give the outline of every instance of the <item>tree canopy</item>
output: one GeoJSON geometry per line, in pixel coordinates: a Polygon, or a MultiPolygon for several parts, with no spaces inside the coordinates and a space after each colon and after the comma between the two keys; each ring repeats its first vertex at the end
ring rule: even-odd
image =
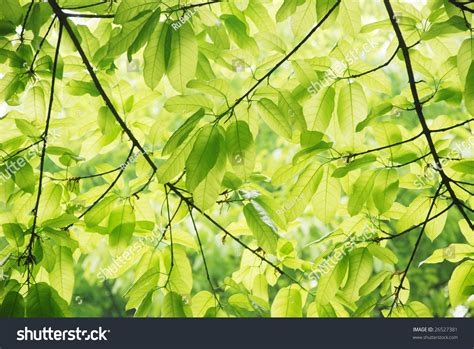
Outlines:
{"type": "Polygon", "coordinates": [[[0,316],[17,317],[117,316],[206,317],[416,317],[472,315],[474,304],[473,170],[474,54],[472,3],[452,0],[401,1],[339,0],[236,0],[232,1],[126,0],[3,0],[0,9],[0,157],[0,316]]]}

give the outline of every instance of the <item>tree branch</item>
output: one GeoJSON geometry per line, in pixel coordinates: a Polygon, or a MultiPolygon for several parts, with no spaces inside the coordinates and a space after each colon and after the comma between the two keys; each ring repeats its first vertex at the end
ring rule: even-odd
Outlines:
{"type": "Polygon", "coordinates": [[[460,201],[457,197],[451,185],[449,177],[445,173],[431,135],[431,131],[427,125],[418,94],[417,88],[408,47],[407,46],[400,28],[395,18],[394,12],[389,0],[384,0],[384,3],[394,30],[399,42],[404,58],[411,91],[414,101],[416,112],[423,131],[422,131],[426,139],[435,162],[436,167],[441,177],[443,183],[450,194],[453,201],[461,214],[471,228],[474,229],[474,225],[469,218],[460,201]]]}
{"type": "Polygon", "coordinates": [[[394,308],[399,299],[400,293],[403,287],[403,284],[417,251],[419,245],[427,224],[429,221],[430,216],[435,204],[441,189],[443,187],[443,183],[441,183],[438,188],[431,204],[425,220],[423,224],[419,234],[412,252],[408,263],[403,273],[398,287],[396,288],[393,302],[389,311],[388,316],[390,317],[394,308]]]}
{"type": "Polygon", "coordinates": [[[34,243],[38,237],[36,230],[40,200],[41,200],[45,163],[47,144],[54,99],[55,86],[59,54],[62,37],[63,28],[61,24],[59,30],[58,39],[53,64],[52,78],[51,85],[49,102],[44,132],[42,136],[43,145],[40,160],[40,172],[38,184],[38,188],[35,206],[33,210],[33,223],[31,229],[31,236],[28,244],[23,254],[20,258],[20,260],[24,260],[24,263],[27,267],[27,284],[30,285],[30,280],[32,276],[33,268],[35,262],[35,258],[33,254],[34,243]]]}
{"type": "MultiPolygon", "coordinates": [[[[329,10],[325,15],[294,48],[260,79],[243,95],[236,100],[232,106],[231,106],[225,111],[216,117],[216,121],[219,121],[230,112],[231,116],[236,106],[240,104],[244,100],[265,80],[271,76],[276,70],[301,48],[306,41],[320,28],[329,17],[334,10],[339,6],[341,0],[337,0],[336,2],[329,10]]],[[[227,117],[226,121],[229,119],[227,117]]]]}

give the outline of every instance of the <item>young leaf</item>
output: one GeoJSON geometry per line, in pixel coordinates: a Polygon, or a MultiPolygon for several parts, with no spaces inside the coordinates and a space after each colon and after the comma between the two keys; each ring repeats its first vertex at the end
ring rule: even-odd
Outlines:
{"type": "Polygon", "coordinates": [[[195,77],[198,60],[198,49],[196,35],[190,23],[186,22],[177,30],[170,31],[171,33],[171,37],[170,56],[167,71],[168,79],[175,90],[182,93],[185,90],[187,83],[195,77]]]}
{"type": "Polygon", "coordinates": [[[228,158],[233,167],[236,174],[244,179],[248,179],[253,170],[255,164],[256,150],[252,134],[247,123],[239,120],[231,124],[227,129],[225,137],[228,158]]]}

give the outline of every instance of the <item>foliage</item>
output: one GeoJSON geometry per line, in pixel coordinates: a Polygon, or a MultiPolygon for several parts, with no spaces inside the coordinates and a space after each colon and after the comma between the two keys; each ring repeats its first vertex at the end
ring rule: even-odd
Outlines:
{"type": "Polygon", "coordinates": [[[473,170],[474,60],[472,30],[472,5],[452,0],[429,0],[424,2],[328,0],[254,0],[191,2],[172,0],[106,0],[96,3],[91,0],[3,0],[0,10],[0,96],[2,116],[0,202],[0,315],[13,317],[64,316],[261,317],[472,316],[474,287],[473,170]]]}

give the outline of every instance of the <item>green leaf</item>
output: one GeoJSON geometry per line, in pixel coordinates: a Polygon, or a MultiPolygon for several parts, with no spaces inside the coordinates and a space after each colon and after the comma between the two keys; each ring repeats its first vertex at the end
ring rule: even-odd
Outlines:
{"type": "Polygon", "coordinates": [[[173,292],[168,292],[165,296],[163,300],[162,309],[162,314],[161,312],[162,317],[167,318],[174,318],[176,317],[181,318],[186,317],[184,310],[184,305],[182,297],[178,294],[173,292]]]}
{"type": "Polygon", "coordinates": [[[360,2],[356,0],[343,0],[340,5],[339,23],[340,23],[345,33],[355,38],[360,31],[361,27],[361,13],[360,2]]]}
{"type": "Polygon", "coordinates": [[[133,44],[139,35],[148,20],[152,14],[151,12],[147,13],[133,21],[127,22],[123,25],[122,30],[116,35],[111,38],[108,44],[108,48],[107,55],[113,57],[117,56],[127,51],[129,47],[133,44]]]}
{"type": "Polygon", "coordinates": [[[74,271],[74,267],[72,255],[71,251],[69,248],[61,246],[55,246],[54,249],[55,257],[56,255],[54,269],[50,272],[49,276],[49,280],[52,287],[56,289],[60,297],[66,301],[67,303],[71,302],[74,286],[75,278],[74,271]]]}
{"type": "Polygon", "coordinates": [[[0,317],[4,318],[8,317],[9,318],[23,318],[25,315],[25,303],[23,298],[20,293],[13,291],[9,291],[5,297],[0,307],[0,317]]]}
{"type": "Polygon", "coordinates": [[[99,225],[105,218],[109,214],[112,207],[112,203],[116,200],[116,197],[112,195],[113,196],[108,196],[103,199],[95,206],[85,214],[84,219],[85,222],[88,227],[93,227],[99,225]]]}
{"type": "Polygon", "coordinates": [[[168,63],[167,71],[168,79],[175,90],[182,93],[185,90],[187,83],[195,77],[198,60],[198,49],[196,35],[192,27],[188,21],[177,30],[171,31],[171,40],[169,64],[168,63]]]}
{"type": "Polygon", "coordinates": [[[219,145],[224,143],[223,129],[220,126],[208,125],[201,129],[197,136],[190,154],[186,161],[186,184],[188,189],[192,191],[196,188],[198,184],[202,182],[209,172],[216,164],[219,152],[219,145]]]}
{"type": "Polygon", "coordinates": [[[143,53],[144,63],[144,69],[143,74],[146,85],[152,89],[155,89],[165,73],[168,65],[171,49],[171,27],[165,22],[158,23],[153,32],[143,53]]]}
{"type": "Polygon", "coordinates": [[[419,266],[426,264],[433,264],[440,263],[446,260],[453,263],[457,263],[465,258],[469,258],[474,259],[474,246],[466,244],[451,244],[446,247],[441,249],[437,249],[426,259],[420,262],[419,266]]]}
{"type": "Polygon", "coordinates": [[[349,253],[349,262],[348,278],[343,290],[345,297],[348,301],[354,302],[359,299],[359,291],[362,285],[363,285],[369,280],[372,270],[373,260],[372,256],[367,248],[358,248],[349,253]]]}
{"type": "Polygon", "coordinates": [[[383,170],[377,171],[375,178],[372,194],[373,201],[376,207],[381,214],[389,210],[392,206],[397,196],[399,187],[398,175],[397,171],[393,169],[383,170]]]}
{"type": "Polygon", "coordinates": [[[349,198],[348,207],[348,211],[351,216],[358,214],[362,209],[371,195],[374,183],[376,177],[376,173],[372,173],[368,171],[363,171],[357,180],[354,185],[353,190],[349,198]]]}
{"type": "Polygon", "coordinates": [[[15,181],[19,188],[28,193],[34,193],[35,189],[35,183],[36,183],[34,174],[32,166],[28,163],[26,159],[21,157],[10,161],[10,165],[13,163],[20,167],[19,171],[13,172],[13,174],[15,181]]]}
{"type": "Polygon", "coordinates": [[[474,160],[465,160],[458,162],[450,167],[457,172],[459,172],[472,175],[474,172],[474,160]]]}
{"type": "Polygon", "coordinates": [[[60,215],[61,201],[63,193],[63,189],[61,185],[53,183],[48,183],[43,187],[40,203],[38,209],[38,221],[42,223],[43,222],[56,217],[60,215]]]}
{"type": "Polygon", "coordinates": [[[326,259],[318,265],[316,270],[312,272],[316,273],[319,278],[318,281],[316,293],[316,303],[324,305],[332,301],[336,295],[346,274],[348,263],[348,256],[342,256],[340,252],[335,252],[332,258],[326,259]]]}
{"type": "Polygon", "coordinates": [[[286,287],[279,290],[272,304],[271,309],[271,316],[274,317],[292,317],[290,318],[302,317],[302,299],[301,294],[296,286],[292,285],[293,286],[286,287]]]}
{"type": "MultiPolygon", "coordinates": [[[[325,88],[318,90],[316,95],[311,98],[305,105],[304,109],[309,131],[310,130],[319,131],[323,132],[327,129],[332,118],[335,102],[335,91],[333,87],[330,86],[325,88]]],[[[314,87],[309,88],[314,90],[314,87]]]]}
{"type": "Polygon", "coordinates": [[[187,139],[192,130],[195,128],[199,121],[203,118],[204,114],[204,110],[200,109],[186,120],[178,129],[169,139],[165,145],[162,151],[162,155],[164,156],[168,155],[176,149],[179,145],[183,143],[183,141],[187,139]]]}
{"type": "Polygon", "coordinates": [[[449,281],[448,285],[449,297],[452,308],[460,304],[464,302],[472,293],[472,288],[474,285],[474,261],[465,261],[456,268],[453,273],[449,281]]]}
{"type": "Polygon", "coordinates": [[[471,64],[471,65],[467,74],[465,84],[464,99],[466,107],[466,108],[471,115],[474,115],[474,60],[471,64]]]}
{"type": "Polygon", "coordinates": [[[29,289],[26,299],[26,316],[34,318],[43,317],[41,318],[52,317],[61,317],[68,316],[67,303],[59,296],[57,291],[49,286],[48,284],[42,282],[35,284],[29,289]]]}
{"type": "Polygon", "coordinates": [[[175,292],[181,295],[188,295],[191,293],[193,282],[193,276],[192,272],[191,265],[184,249],[180,246],[174,246],[173,251],[173,260],[174,264],[171,271],[171,253],[170,248],[166,249],[163,257],[165,270],[163,273],[171,273],[169,281],[169,288],[175,292]]]}
{"type": "Polygon", "coordinates": [[[344,85],[341,89],[339,94],[337,112],[339,125],[343,135],[348,141],[348,145],[354,146],[356,142],[356,136],[355,131],[358,123],[359,123],[366,118],[368,112],[367,101],[362,87],[359,83],[356,82],[344,85]]]}
{"type": "Polygon", "coordinates": [[[369,294],[373,291],[392,274],[388,271],[383,271],[379,273],[370,278],[359,290],[359,296],[361,297],[365,296],[369,294]]]}
{"type": "Polygon", "coordinates": [[[161,0],[122,0],[117,8],[114,18],[114,23],[119,24],[124,24],[127,22],[132,20],[140,14],[146,11],[155,10],[160,6],[161,0]]]}
{"type": "Polygon", "coordinates": [[[191,302],[192,312],[194,317],[203,317],[207,314],[208,310],[216,306],[217,303],[212,293],[205,291],[201,291],[194,295],[191,302]]]}
{"type": "Polygon", "coordinates": [[[0,9],[0,19],[6,19],[11,21],[15,23],[15,24],[19,24],[23,13],[22,8],[19,3],[18,0],[3,0],[2,5],[0,9]]]}
{"type": "Polygon", "coordinates": [[[219,137],[218,154],[216,162],[212,169],[208,173],[204,180],[198,184],[193,193],[193,198],[196,205],[202,210],[206,210],[214,206],[221,192],[221,184],[225,174],[226,164],[226,147],[223,137],[219,137]]]}
{"type": "Polygon", "coordinates": [[[474,60],[474,52],[473,48],[474,44],[474,39],[470,38],[464,40],[459,50],[457,57],[457,67],[460,81],[463,86],[466,82],[467,75],[469,71],[471,65],[474,60]]]}
{"type": "Polygon", "coordinates": [[[109,220],[108,228],[109,236],[109,241],[110,247],[117,250],[118,253],[126,249],[130,241],[135,230],[135,214],[133,209],[130,204],[124,203],[124,204],[116,208],[110,213],[109,220]]]}
{"type": "Polygon", "coordinates": [[[322,165],[315,161],[310,164],[298,178],[298,179],[291,191],[288,201],[284,204],[286,218],[290,222],[300,216],[305,210],[319,186],[321,182],[323,175],[322,165]]]}
{"type": "Polygon", "coordinates": [[[157,176],[161,183],[165,183],[169,182],[180,174],[185,169],[186,161],[193,149],[194,144],[196,139],[196,135],[201,131],[197,132],[192,131],[190,135],[174,150],[169,158],[163,163],[159,167],[157,172],[157,176]]]}
{"type": "Polygon", "coordinates": [[[259,246],[268,253],[275,254],[276,252],[278,237],[276,230],[276,228],[266,212],[257,202],[253,202],[250,204],[245,205],[243,210],[246,221],[250,229],[257,240],[259,246]]]}
{"type": "Polygon", "coordinates": [[[267,125],[275,132],[279,135],[284,137],[291,140],[292,134],[291,126],[288,121],[284,116],[275,103],[271,100],[267,98],[262,98],[264,99],[259,100],[257,104],[259,114],[267,125]]]}
{"type": "Polygon", "coordinates": [[[305,0],[284,0],[284,2],[278,10],[276,14],[276,20],[277,22],[281,22],[288,18],[290,16],[296,12],[297,6],[301,5],[304,1],[305,0]]]}
{"type": "Polygon", "coordinates": [[[236,174],[244,179],[248,179],[255,165],[256,151],[252,134],[247,123],[239,120],[234,122],[227,128],[225,136],[227,153],[230,163],[231,163],[236,174]]]}
{"type": "Polygon", "coordinates": [[[3,232],[6,238],[10,245],[18,249],[23,246],[25,240],[24,236],[24,232],[20,225],[18,224],[12,223],[2,224],[3,232]]]}
{"type": "Polygon", "coordinates": [[[341,187],[339,181],[331,176],[332,168],[326,165],[322,169],[323,175],[321,182],[312,200],[313,210],[316,217],[326,224],[329,224],[334,218],[339,207],[341,195],[341,187]]]}
{"type": "Polygon", "coordinates": [[[157,287],[160,276],[160,270],[158,265],[146,271],[134,284],[125,294],[129,299],[126,306],[126,310],[136,308],[140,305],[142,301],[149,291],[157,287]]]}

